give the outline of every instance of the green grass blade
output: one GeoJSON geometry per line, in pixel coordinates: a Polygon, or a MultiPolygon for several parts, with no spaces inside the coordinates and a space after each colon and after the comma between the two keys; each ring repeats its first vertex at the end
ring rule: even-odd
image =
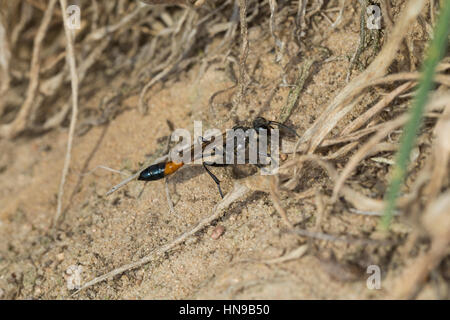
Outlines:
{"type": "Polygon", "coordinates": [[[446,51],[448,36],[450,29],[450,1],[444,1],[443,3],[438,21],[434,31],[434,35],[427,53],[425,61],[422,68],[422,73],[418,88],[410,112],[410,118],[404,129],[403,133],[400,139],[400,147],[396,157],[396,162],[392,174],[390,184],[385,195],[386,204],[384,213],[381,221],[381,225],[384,229],[388,229],[395,209],[397,198],[404,181],[409,161],[411,151],[415,144],[418,132],[421,124],[426,103],[428,102],[429,93],[433,88],[433,81],[435,74],[435,70],[439,62],[443,57],[446,51]]]}

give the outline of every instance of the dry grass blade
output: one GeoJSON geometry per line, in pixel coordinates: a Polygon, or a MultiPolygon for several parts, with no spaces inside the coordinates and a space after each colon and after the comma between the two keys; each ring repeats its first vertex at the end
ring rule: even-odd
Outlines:
{"type": "Polygon", "coordinates": [[[383,76],[394,58],[410,26],[419,14],[426,2],[425,0],[415,0],[408,2],[397,22],[388,41],[379,54],[364,72],[350,82],[334,99],[315,122],[303,135],[300,140],[300,144],[309,141],[309,153],[313,153],[329,132],[334,128],[337,123],[350,109],[346,110],[347,112],[341,112],[344,104],[348,101],[352,100],[361,93],[366,84],[375,78],[383,76]]]}
{"type": "Polygon", "coordinates": [[[279,61],[281,58],[282,50],[285,44],[281,41],[276,32],[277,30],[277,26],[275,20],[275,15],[278,9],[277,2],[276,0],[269,0],[270,11],[270,15],[269,26],[270,32],[275,44],[276,49],[278,53],[275,61],[279,61]]]}
{"type": "Polygon", "coordinates": [[[109,25],[101,28],[89,34],[87,41],[96,41],[101,39],[119,30],[128,24],[139,15],[143,14],[148,10],[144,9],[145,5],[139,2],[134,10],[122,18],[120,21],[113,25],[109,25]]]}
{"type": "Polygon", "coordinates": [[[343,13],[344,12],[345,4],[346,1],[344,0],[339,0],[339,12],[338,16],[335,21],[331,26],[333,28],[335,28],[339,26],[341,22],[343,13]]]}
{"type": "Polygon", "coordinates": [[[239,5],[241,32],[241,50],[239,64],[239,77],[238,81],[239,91],[237,100],[239,104],[244,95],[246,88],[247,84],[246,74],[247,76],[246,69],[246,62],[248,54],[249,48],[248,34],[247,19],[247,0],[239,0],[239,5]]]}
{"type": "Polygon", "coordinates": [[[449,141],[450,133],[450,92],[448,92],[441,97],[442,101],[446,104],[445,109],[434,130],[436,138],[436,142],[433,146],[433,168],[429,183],[426,189],[426,193],[428,196],[427,203],[429,204],[436,198],[444,183],[446,177],[448,177],[448,165],[450,157],[450,139],[449,141]]]}
{"type": "Polygon", "coordinates": [[[325,210],[326,202],[324,198],[324,196],[319,190],[315,190],[315,202],[317,215],[317,219],[313,230],[317,232],[321,230],[321,226],[323,221],[324,221],[326,212],[325,210]]]}
{"type": "Polygon", "coordinates": [[[13,29],[11,33],[11,37],[10,42],[11,48],[15,47],[19,38],[20,33],[22,32],[25,27],[30,21],[32,17],[32,7],[27,5],[23,5],[21,9],[21,13],[19,22],[18,23],[13,29]]]}
{"type": "Polygon", "coordinates": [[[285,224],[289,227],[288,228],[292,229],[293,227],[292,223],[288,219],[286,211],[282,205],[279,194],[278,180],[278,176],[271,176],[267,178],[270,179],[270,193],[273,204],[275,208],[280,215],[285,224]]]}
{"type": "Polygon", "coordinates": [[[365,19],[368,2],[368,0],[360,0],[359,2],[361,6],[360,19],[360,35],[358,44],[354,54],[353,55],[350,61],[346,78],[347,83],[348,82],[350,78],[352,70],[354,66],[359,59],[366,45],[366,17],[365,19]]]}
{"type": "Polygon", "coordinates": [[[385,123],[384,123],[382,128],[365,144],[356,152],[347,164],[341,174],[334,187],[332,196],[331,201],[333,203],[336,201],[340,191],[345,181],[353,170],[355,169],[362,159],[364,159],[371,150],[373,148],[383,139],[390,133],[394,130],[402,126],[407,121],[407,117],[408,116],[404,115],[396,119],[385,123]]]}
{"type": "Polygon", "coordinates": [[[429,234],[432,239],[431,247],[429,251],[421,255],[410,264],[398,279],[392,291],[390,298],[395,299],[412,299],[417,295],[427,276],[439,263],[448,252],[448,247],[450,244],[450,217],[449,213],[450,203],[450,192],[446,191],[433,204],[429,206],[423,217],[423,223],[429,234]]]}
{"type": "MultiPolygon", "coordinates": [[[[189,0],[138,0],[149,5],[183,5],[181,6],[189,5],[191,4],[189,0]]],[[[199,2],[201,1],[196,1],[199,2]]]]}
{"type": "Polygon", "coordinates": [[[393,101],[397,97],[401,94],[414,86],[414,82],[407,82],[394,90],[387,95],[383,97],[380,101],[371,108],[348,125],[342,130],[342,135],[348,134],[358,129],[365,123],[377,114],[393,101]]]}
{"type": "MultiPolygon", "coordinates": [[[[110,44],[111,40],[109,37],[106,37],[92,51],[80,64],[77,69],[78,81],[80,84],[85,77],[88,71],[100,58],[102,54],[109,44],[110,44]]],[[[70,108],[70,103],[68,102],[63,105],[60,111],[49,117],[41,127],[34,129],[37,131],[45,131],[50,129],[55,128],[60,125],[65,119],[70,108]]],[[[56,83],[52,83],[49,87],[47,95],[52,96],[56,93],[63,83],[65,72],[66,71],[62,71],[58,76],[56,83]]],[[[41,91],[44,91],[45,81],[41,87],[41,91]]]]}
{"type": "Polygon", "coordinates": [[[281,257],[270,259],[265,260],[261,261],[256,261],[259,262],[269,264],[276,264],[285,262],[298,259],[302,257],[307,251],[309,246],[305,244],[300,246],[281,257]]]}
{"type": "Polygon", "coordinates": [[[70,166],[72,146],[78,111],[78,77],[76,65],[72,31],[69,28],[69,24],[66,10],[67,4],[67,0],[60,0],[63,15],[64,27],[67,42],[66,46],[67,54],[66,56],[70,71],[72,91],[72,112],[69,131],[66,156],[65,160],[58,194],[57,207],[56,214],[54,218],[53,225],[55,227],[60,219],[62,208],[62,200],[64,193],[64,186],[67,174],[70,166]]]}
{"type": "MultiPolygon", "coordinates": [[[[11,46],[7,36],[7,29],[6,22],[3,17],[3,15],[0,11],[0,96],[4,96],[4,95],[9,88],[10,84],[10,75],[9,77],[11,54],[11,46]]],[[[0,116],[3,112],[3,101],[0,101],[0,116]]]]}
{"type": "Polygon", "coordinates": [[[317,58],[312,58],[310,59],[306,59],[302,65],[299,69],[298,76],[294,87],[289,92],[286,104],[282,109],[280,113],[279,122],[283,123],[288,120],[293,111],[297,104],[300,94],[303,89],[306,82],[311,73],[311,69],[312,65],[316,62],[317,58]]]}
{"type": "MultiPolygon", "coordinates": [[[[377,133],[357,151],[347,163],[336,182],[333,190],[333,194],[331,200],[332,204],[336,201],[340,191],[343,186],[345,181],[349,176],[351,172],[355,169],[362,159],[374,154],[373,151],[379,151],[376,146],[390,133],[394,130],[402,126],[408,120],[408,115],[403,115],[395,119],[381,124],[377,129],[377,133]]],[[[446,96],[435,94],[427,106],[427,111],[433,111],[442,109],[448,101],[446,96]]]]}
{"type": "Polygon", "coordinates": [[[155,69],[161,70],[156,75],[152,76],[150,81],[142,88],[139,98],[138,109],[142,114],[146,114],[148,110],[147,105],[145,101],[145,97],[150,88],[151,88],[157,83],[176,71],[180,71],[189,66],[192,61],[196,60],[196,58],[186,58],[187,54],[192,48],[194,46],[199,26],[197,22],[198,16],[196,12],[192,10],[186,9],[184,13],[178,22],[176,27],[172,31],[172,50],[170,56],[155,69]]]}
{"type": "MultiPolygon", "coordinates": [[[[340,192],[344,199],[361,212],[377,212],[376,215],[379,215],[384,206],[383,200],[370,198],[356,191],[349,187],[344,185],[341,189],[340,192]]],[[[290,161],[288,161],[280,167],[280,172],[284,172],[288,169],[294,167],[302,167],[304,162],[309,161],[316,163],[325,170],[327,174],[336,185],[336,180],[338,180],[338,173],[332,164],[316,155],[302,155],[290,161]]],[[[417,197],[417,194],[414,192],[399,199],[398,203],[399,207],[404,207],[417,197]]],[[[379,147],[375,147],[374,150],[380,150],[379,147]]],[[[382,146],[381,150],[384,150],[385,146],[381,145],[382,146]]],[[[281,187],[286,187],[286,183],[281,187]]]]}
{"type": "Polygon", "coordinates": [[[391,12],[391,8],[390,1],[388,0],[381,0],[381,5],[382,15],[387,27],[388,31],[391,31],[393,27],[394,26],[391,12]]]}
{"type": "Polygon", "coordinates": [[[363,245],[372,244],[380,244],[380,242],[368,239],[359,239],[348,237],[338,236],[325,233],[321,232],[316,232],[307,230],[299,229],[288,230],[289,233],[293,233],[303,237],[319,240],[333,242],[340,242],[358,244],[365,244],[363,245]]]}
{"type": "MultiPolygon", "coordinates": [[[[388,75],[384,77],[376,78],[365,84],[364,87],[365,88],[381,84],[404,80],[408,81],[413,80],[417,80],[421,77],[419,72],[402,72],[399,73],[388,75]]],[[[450,86],[450,77],[443,74],[437,74],[434,80],[437,84],[438,83],[442,84],[448,87],[450,86]]],[[[447,70],[450,68],[450,64],[444,63],[439,65],[437,69],[438,72],[442,72],[447,70]]]]}

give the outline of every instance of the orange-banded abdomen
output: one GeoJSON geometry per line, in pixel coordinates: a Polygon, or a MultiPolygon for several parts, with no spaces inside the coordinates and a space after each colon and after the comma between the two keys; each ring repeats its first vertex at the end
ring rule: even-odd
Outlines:
{"type": "Polygon", "coordinates": [[[149,166],[141,172],[137,180],[150,181],[158,180],[173,173],[185,164],[183,163],[177,163],[170,161],[166,162],[163,162],[149,166]]]}

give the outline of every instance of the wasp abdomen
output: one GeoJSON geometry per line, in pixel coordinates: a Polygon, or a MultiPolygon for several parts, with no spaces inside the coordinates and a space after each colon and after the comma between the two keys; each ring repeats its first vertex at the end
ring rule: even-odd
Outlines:
{"type": "Polygon", "coordinates": [[[182,163],[177,164],[171,161],[167,162],[164,162],[152,165],[143,170],[140,174],[138,178],[138,180],[148,181],[152,181],[161,179],[166,176],[173,173],[174,172],[184,164],[182,163]]]}
{"type": "Polygon", "coordinates": [[[160,163],[152,165],[143,170],[140,174],[138,180],[149,181],[158,180],[163,178],[164,176],[164,172],[166,164],[165,162],[161,163],[160,163]]]}

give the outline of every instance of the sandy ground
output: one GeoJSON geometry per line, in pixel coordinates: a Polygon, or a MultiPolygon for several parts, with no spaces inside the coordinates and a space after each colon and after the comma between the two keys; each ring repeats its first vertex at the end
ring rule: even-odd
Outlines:
{"type": "MultiPolygon", "coordinates": [[[[226,120],[228,108],[217,106],[215,115],[211,115],[208,102],[212,94],[233,84],[220,63],[212,63],[202,76],[198,65],[162,85],[155,86],[149,93],[149,113],[144,116],[137,110],[138,94],[132,94],[122,101],[124,111],[107,125],[94,127],[85,134],[75,139],[70,170],[65,188],[64,205],[64,220],[52,238],[48,234],[56,209],[56,198],[66,149],[67,129],[52,131],[37,137],[23,137],[11,142],[0,140],[0,297],[5,299],[55,299],[68,298],[72,292],[67,286],[70,268],[81,266],[81,283],[145,256],[153,249],[167,243],[210,214],[213,207],[220,199],[214,183],[201,168],[184,168],[167,180],[174,205],[174,213],[169,212],[164,181],[146,183],[134,181],[110,196],[104,196],[107,190],[123,178],[119,175],[99,169],[89,175],[81,175],[101,164],[130,174],[139,169],[150,155],[155,155],[165,147],[164,137],[171,133],[165,120],[170,119],[176,128],[193,129],[193,120],[203,120],[204,127],[231,128],[235,119],[226,120]]],[[[386,297],[393,280],[409,259],[398,246],[362,245],[337,242],[315,241],[303,258],[271,264],[264,260],[280,257],[306,243],[309,239],[284,232],[284,224],[266,193],[256,192],[232,205],[221,219],[154,261],[88,288],[72,298],[79,299],[369,299],[386,297]],[[381,290],[370,290],[366,284],[366,267],[372,264],[380,265],[382,274],[381,290]],[[211,235],[217,226],[224,227],[224,232],[217,240],[211,235]]],[[[340,29],[332,30],[326,20],[320,21],[309,44],[328,48],[335,59],[325,63],[315,64],[299,102],[289,121],[299,133],[303,133],[344,85],[349,56],[353,54],[359,36],[357,14],[349,10],[340,29]]],[[[248,63],[257,82],[250,89],[237,113],[240,120],[251,119],[260,114],[269,119],[277,119],[290,88],[279,88],[267,109],[265,104],[282,69],[275,63],[270,36],[261,38],[261,28],[255,27],[250,30],[250,52],[248,63]]],[[[322,170],[313,167],[305,173],[297,193],[281,195],[290,220],[301,228],[313,227],[317,218],[314,197],[300,199],[297,195],[308,188],[321,187],[326,195],[332,184],[322,170]]],[[[328,211],[322,225],[323,232],[366,238],[376,238],[377,218],[352,214],[345,203],[341,203],[328,211]]],[[[362,189],[367,182],[369,195],[381,198],[388,170],[386,165],[362,166],[350,183],[362,189]],[[369,185],[374,178],[382,184],[369,185]]],[[[119,88],[128,80],[121,74],[100,92],[81,102],[93,107],[99,105],[102,97],[119,88]]],[[[225,193],[231,190],[236,175],[228,168],[212,168],[222,182],[225,193]]],[[[404,238],[410,229],[397,221],[394,225],[398,238],[404,238]]],[[[427,284],[420,297],[435,298],[435,291],[427,284]]],[[[215,99],[216,104],[231,100],[231,93],[223,93],[215,99]]],[[[369,93],[363,106],[369,104],[371,97],[369,93]]],[[[316,49],[312,48],[307,54],[313,55],[316,49]]]]}

